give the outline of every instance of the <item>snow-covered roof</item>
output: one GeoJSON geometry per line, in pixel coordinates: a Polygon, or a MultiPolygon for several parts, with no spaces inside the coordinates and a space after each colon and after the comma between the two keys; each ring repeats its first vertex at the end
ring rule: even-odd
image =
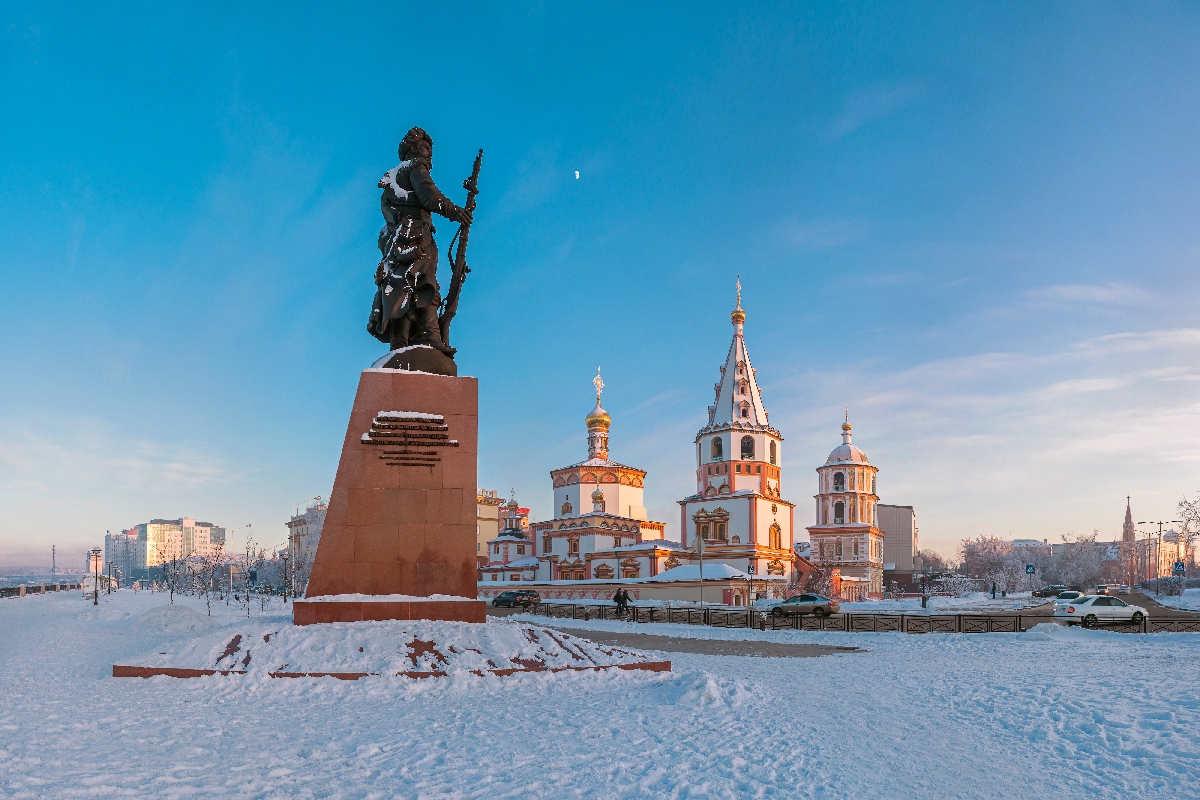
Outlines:
{"type": "Polygon", "coordinates": [[[536,557],[527,557],[511,561],[504,565],[503,568],[536,568],[540,560],[536,557]]]}
{"type": "Polygon", "coordinates": [[[643,473],[646,471],[607,459],[589,458],[590,459],[553,470],[555,472],[565,469],[570,469],[588,467],[607,467],[632,470],[643,473]]]}
{"type": "MultiPolygon", "coordinates": [[[[650,582],[695,581],[700,581],[700,566],[691,564],[682,565],[645,579],[650,582]]],[[[703,576],[705,580],[750,579],[750,575],[727,564],[717,562],[704,565],[703,576]]]]}
{"type": "Polygon", "coordinates": [[[655,549],[662,549],[676,551],[682,551],[688,549],[678,542],[672,540],[660,539],[649,539],[636,544],[624,545],[618,547],[606,548],[594,551],[596,553],[618,553],[634,551],[641,551],[655,549]]]}

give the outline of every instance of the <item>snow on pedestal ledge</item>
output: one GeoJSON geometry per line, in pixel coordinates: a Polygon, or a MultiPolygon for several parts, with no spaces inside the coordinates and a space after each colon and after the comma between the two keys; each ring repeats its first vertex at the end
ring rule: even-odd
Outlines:
{"type": "Polygon", "coordinates": [[[215,674],[248,674],[263,677],[334,677],[349,680],[370,676],[434,677],[458,673],[506,675],[521,672],[612,669],[670,671],[670,661],[652,661],[641,652],[597,643],[555,630],[497,619],[484,624],[428,621],[332,623],[318,626],[292,627],[247,624],[186,642],[174,650],[150,652],[128,664],[113,666],[113,677],[196,677],[215,674]]]}

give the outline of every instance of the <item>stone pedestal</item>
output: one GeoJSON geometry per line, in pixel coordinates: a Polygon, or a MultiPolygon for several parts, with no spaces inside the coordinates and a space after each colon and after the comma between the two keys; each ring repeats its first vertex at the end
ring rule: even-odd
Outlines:
{"type": "Polygon", "coordinates": [[[478,395],[476,379],[374,367],[362,373],[306,595],[320,600],[296,600],[294,618],[295,624],[372,619],[432,619],[483,622],[484,603],[476,598],[476,510],[478,395]],[[341,602],[330,595],[360,595],[341,602]],[[430,594],[472,599],[442,600],[430,594]],[[361,595],[379,596],[378,602],[361,595]]]}

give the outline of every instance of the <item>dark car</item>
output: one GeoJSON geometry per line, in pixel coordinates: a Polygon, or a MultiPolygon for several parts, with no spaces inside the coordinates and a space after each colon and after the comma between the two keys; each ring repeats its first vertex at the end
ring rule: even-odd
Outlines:
{"type": "Polygon", "coordinates": [[[820,617],[826,617],[833,613],[838,613],[839,603],[835,600],[812,594],[803,594],[790,597],[780,604],[771,609],[772,615],[777,618],[786,615],[800,615],[813,614],[820,617]]]}
{"type": "Polygon", "coordinates": [[[522,606],[526,607],[540,602],[540,594],[534,590],[513,590],[503,592],[492,600],[493,607],[511,607],[522,606]]]}
{"type": "Polygon", "coordinates": [[[1068,587],[1064,585],[1057,585],[1055,586],[1048,586],[1032,592],[1032,596],[1042,598],[1047,598],[1056,597],[1062,592],[1068,591],[1068,587]]]}

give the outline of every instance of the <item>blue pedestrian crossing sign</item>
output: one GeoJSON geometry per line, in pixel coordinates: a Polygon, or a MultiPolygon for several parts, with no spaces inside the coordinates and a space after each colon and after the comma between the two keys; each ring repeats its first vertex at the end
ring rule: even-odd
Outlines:
{"type": "Polygon", "coordinates": [[[1032,564],[1028,564],[1025,568],[1026,574],[1032,575],[1036,573],[1036,567],[1032,564]]]}
{"type": "Polygon", "coordinates": [[[1186,564],[1182,561],[1175,561],[1173,567],[1172,574],[1181,576],[1186,574],[1186,564]]]}
{"type": "Polygon", "coordinates": [[[747,574],[752,575],[756,574],[756,565],[754,562],[750,562],[747,567],[747,574]]]}

